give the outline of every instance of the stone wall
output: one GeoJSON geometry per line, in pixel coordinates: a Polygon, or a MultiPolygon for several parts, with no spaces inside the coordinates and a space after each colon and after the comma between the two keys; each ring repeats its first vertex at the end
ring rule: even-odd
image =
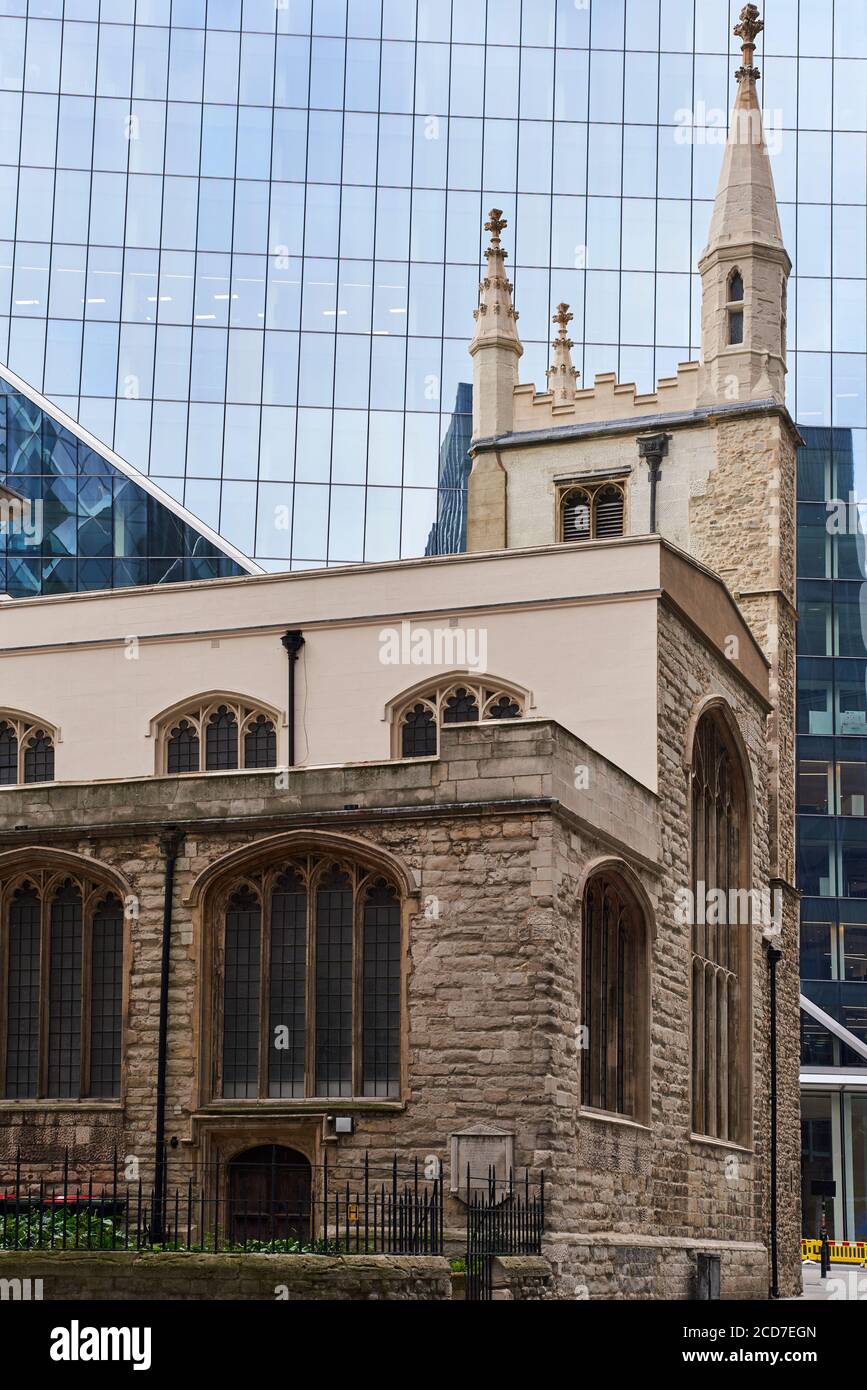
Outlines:
{"type": "Polygon", "coordinates": [[[494,1301],[540,1301],[549,1299],[554,1296],[551,1266],[545,1258],[528,1256],[500,1256],[492,1261],[492,1296],[494,1301]]]}
{"type": "Polygon", "coordinates": [[[743,1242],[719,1243],[623,1235],[618,1237],[585,1237],[566,1242],[555,1238],[546,1243],[546,1255],[553,1271],[554,1297],[571,1300],[609,1299],[614,1288],[618,1299],[693,1300],[697,1297],[697,1257],[699,1253],[717,1253],[720,1257],[720,1300],[762,1300],[768,1298],[768,1274],[767,1251],[764,1244],[743,1242]]]}
{"type": "MultiPolygon", "coordinates": [[[[689,1138],[689,940],[673,916],[674,892],[690,881],[685,753],[689,721],[703,697],[713,693],[728,700],[748,751],[755,790],[753,881],[768,882],[765,708],[751,688],[669,608],[658,609],[660,784],[657,796],[554,723],[542,721],[443,729],[438,761],[298,770],[291,798],[276,796],[263,774],[178,778],[171,807],[158,803],[166,785],[144,782],[25,788],[3,796],[0,849],[33,843],[35,832],[15,829],[21,822],[39,825],[38,846],[74,851],[123,875],[139,907],[131,929],[124,1099],[99,1117],[82,1105],[74,1140],[103,1147],[121,1119],[120,1153],[139,1157],[146,1182],[152,1153],[164,872],[156,837],[169,818],[186,831],[175,884],[169,1003],[168,1135],[179,1141],[169,1156],[169,1186],[205,1159],[226,1159],[257,1143],[282,1143],[320,1161],[349,1165],[439,1158],[448,1173],[450,1133],[485,1122],[512,1132],[516,1167],[547,1173],[547,1249],[557,1247],[557,1291],[573,1297],[588,1282],[584,1245],[656,1240],[665,1252],[687,1249],[690,1241],[713,1241],[726,1251],[728,1278],[766,1288],[767,1034],[766,967],[759,937],[753,943],[755,1145],[739,1149],[689,1138]],[[405,969],[407,1003],[403,1086],[399,1097],[321,1101],[226,1101],[212,1094],[206,945],[213,930],[207,892],[197,901],[192,886],[221,857],[285,832],[313,848],[338,834],[347,853],[389,855],[414,885],[408,903],[405,969]],[[643,1125],[585,1114],[579,1109],[581,904],[584,879],[593,865],[614,860],[632,877],[653,925],[649,1122],[643,1125]],[[354,1133],[337,1137],[327,1118],[336,1110],[354,1115],[354,1133]]],[[[597,1270],[594,1296],[663,1296],[668,1256],[661,1255],[651,1276],[615,1260],[597,1270]]],[[[4,1109],[0,1130],[23,1124],[67,1134],[72,1123],[49,1105],[28,1101],[4,1109]]],[[[449,1227],[462,1228],[463,1208],[452,1198],[445,1216],[449,1227]]]]}
{"type": "Polygon", "coordinates": [[[283,1301],[354,1300],[416,1301],[448,1300],[452,1297],[448,1262],[442,1257],[402,1256],[364,1256],[342,1257],[293,1255],[135,1254],[124,1252],[70,1252],[14,1254],[0,1252],[0,1289],[4,1280],[42,1280],[42,1300],[170,1301],[257,1300],[283,1301]]]}

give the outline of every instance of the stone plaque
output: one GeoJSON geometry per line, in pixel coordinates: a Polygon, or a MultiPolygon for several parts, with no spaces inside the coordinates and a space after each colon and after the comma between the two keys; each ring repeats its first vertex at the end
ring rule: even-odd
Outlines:
{"type": "Polygon", "coordinates": [[[506,1196],[509,1176],[514,1167],[514,1133],[489,1124],[479,1124],[451,1134],[451,1193],[461,1200],[467,1200],[469,1170],[469,1191],[487,1191],[491,1172],[496,1182],[496,1194],[499,1201],[506,1196]]]}

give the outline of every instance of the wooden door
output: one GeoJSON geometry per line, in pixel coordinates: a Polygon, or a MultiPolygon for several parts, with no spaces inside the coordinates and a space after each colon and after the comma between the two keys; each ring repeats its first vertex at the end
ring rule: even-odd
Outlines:
{"type": "Polygon", "coordinates": [[[300,1152],[278,1145],[265,1145],[247,1151],[232,1160],[229,1166],[229,1226],[232,1243],[244,1245],[252,1242],[295,1241],[305,1245],[310,1239],[311,1166],[309,1162],[300,1152]]]}

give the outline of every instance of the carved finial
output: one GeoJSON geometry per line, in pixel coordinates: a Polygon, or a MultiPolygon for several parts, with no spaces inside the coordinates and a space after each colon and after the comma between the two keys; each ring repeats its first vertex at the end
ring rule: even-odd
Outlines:
{"type": "Polygon", "coordinates": [[[491,231],[491,246],[497,249],[500,249],[500,232],[508,225],[507,220],[502,217],[502,213],[500,209],[492,209],[489,213],[489,220],[485,224],[485,230],[491,231]]]}
{"type": "Polygon", "coordinates": [[[559,325],[559,338],[564,341],[567,337],[568,324],[573,320],[574,316],[569,310],[569,305],[566,303],[560,303],[557,307],[557,313],[553,316],[552,323],[559,325]]]}
{"type": "Polygon", "coordinates": [[[574,316],[569,310],[569,304],[561,302],[557,307],[557,311],[552,320],[559,328],[558,336],[553,340],[554,353],[552,363],[547,373],[549,391],[553,393],[555,406],[570,405],[574,402],[576,394],[576,382],[578,374],[572,363],[571,350],[574,345],[568,334],[568,326],[574,316]]]}
{"type": "Polygon", "coordinates": [[[759,17],[759,12],[756,4],[746,4],[740,13],[740,21],[733,31],[742,41],[742,52],[743,64],[735,74],[739,83],[745,76],[754,79],[760,78],[760,73],[753,63],[757,37],[764,29],[763,21],[759,17]]]}

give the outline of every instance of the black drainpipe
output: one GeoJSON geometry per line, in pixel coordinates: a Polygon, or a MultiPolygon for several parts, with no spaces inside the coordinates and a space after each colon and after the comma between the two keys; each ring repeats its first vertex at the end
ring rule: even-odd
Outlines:
{"type": "Polygon", "coordinates": [[[287,766],[295,766],[295,663],[301,648],[304,644],[304,638],[301,630],[287,630],[281,640],[287,653],[288,661],[287,727],[288,741],[287,766]]]}
{"type": "Polygon", "coordinates": [[[770,944],[767,952],[769,975],[770,1068],[770,1192],[771,1298],[780,1298],[779,1284],[777,1222],[777,1112],[778,1108],[777,1085],[777,982],[776,967],[782,956],[782,950],[770,944]]]}
{"type": "Polygon", "coordinates": [[[650,520],[649,529],[651,534],[657,533],[657,492],[661,474],[661,460],[668,455],[668,445],[671,435],[665,432],[638,438],[639,457],[648,461],[650,490],[650,520]]]}
{"type": "Polygon", "coordinates": [[[156,1094],[155,1155],[154,1188],[151,1236],[153,1243],[159,1243],[162,1239],[165,1180],[165,1123],[167,1055],[168,1006],[173,893],[176,862],[184,833],[175,825],[166,825],[160,835],[159,848],[165,859],[164,897],[163,916],[156,1094]]]}

